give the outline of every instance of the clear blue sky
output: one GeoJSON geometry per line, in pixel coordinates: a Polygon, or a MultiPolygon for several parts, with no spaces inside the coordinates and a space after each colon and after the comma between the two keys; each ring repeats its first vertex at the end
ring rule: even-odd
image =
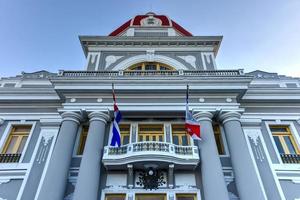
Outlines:
{"type": "Polygon", "coordinates": [[[249,1],[233,0],[109,0],[86,0],[82,1],[68,0],[0,0],[0,77],[13,76],[22,72],[20,71],[31,72],[43,69],[56,73],[59,69],[72,69],[77,70],[84,69],[85,58],[77,35],[106,35],[130,18],[138,14],[142,14],[151,10],[159,14],[165,14],[169,16],[195,35],[224,35],[223,41],[217,59],[218,69],[229,69],[244,68],[246,72],[257,69],[300,77],[300,0],[253,0],[249,1]]]}

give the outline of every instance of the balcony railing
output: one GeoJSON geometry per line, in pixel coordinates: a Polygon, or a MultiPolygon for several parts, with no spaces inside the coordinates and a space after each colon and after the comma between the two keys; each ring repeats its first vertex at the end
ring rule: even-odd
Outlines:
{"type": "Polygon", "coordinates": [[[21,155],[22,154],[0,154],[0,163],[14,163],[19,162],[21,155]]]}
{"type": "Polygon", "coordinates": [[[182,146],[169,143],[152,141],[142,142],[132,143],[118,147],[114,147],[106,146],[104,149],[103,161],[104,165],[108,165],[113,163],[116,164],[124,164],[137,161],[146,161],[148,160],[172,162],[182,163],[184,164],[186,162],[193,165],[198,163],[199,159],[198,146],[182,146]]]}
{"type": "Polygon", "coordinates": [[[300,164],[300,155],[296,154],[280,154],[281,158],[283,162],[283,163],[294,164],[300,164]]]}
{"type": "Polygon", "coordinates": [[[131,77],[160,76],[174,77],[187,76],[195,76],[193,77],[202,76],[235,76],[244,75],[243,70],[189,70],[169,71],[163,70],[159,71],[155,70],[151,70],[143,71],[138,70],[136,71],[60,71],[58,76],[61,77],[68,77],[72,78],[79,77],[131,77]]]}

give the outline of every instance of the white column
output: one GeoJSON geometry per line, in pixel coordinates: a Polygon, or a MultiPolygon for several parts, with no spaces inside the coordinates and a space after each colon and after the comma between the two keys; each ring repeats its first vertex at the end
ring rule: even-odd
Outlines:
{"type": "Polygon", "coordinates": [[[110,117],[106,114],[102,112],[93,112],[89,114],[90,123],[86,142],[82,158],[77,181],[74,194],[74,200],[96,200],[98,199],[101,170],[103,151],[105,132],[106,124],[110,117]]]}
{"type": "Polygon", "coordinates": [[[201,160],[200,167],[202,179],[203,190],[205,199],[210,200],[224,200],[229,199],[229,197],[226,185],[217,147],[215,140],[214,133],[212,125],[212,120],[213,114],[209,112],[199,112],[193,115],[200,124],[202,141],[198,141],[198,146],[200,150],[200,156],[201,160]]]}
{"type": "Polygon", "coordinates": [[[62,114],[63,120],[54,149],[46,174],[38,199],[41,200],[63,200],[67,181],[69,174],[68,174],[72,156],[75,141],[78,128],[82,119],[81,115],[73,112],[66,112],[62,114]]]}
{"type": "Polygon", "coordinates": [[[262,200],[266,199],[262,186],[259,180],[259,175],[257,171],[256,173],[255,167],[248,149],[246,139],[244,135],[240,121],[241,114],[234,112],[225,112],[220,115],[219,118],[222,123],[224,128],[231,160],[232,165],[235,178],[236,185],[239,195],[240,199],[245,200],[249,200],[258,199],[262,200]]]}

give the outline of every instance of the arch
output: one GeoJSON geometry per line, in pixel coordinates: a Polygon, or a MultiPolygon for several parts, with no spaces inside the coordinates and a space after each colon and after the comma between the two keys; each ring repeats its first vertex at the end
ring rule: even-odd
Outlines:
{"type": "Polygon", "coordinates": [[[145,55],[140,55],[134,56],[124,60],[115,66],[112,70],[124,70],[135,64],[142,62],[158,62],[171,66],[177,70],[187,70],[187,66],[186,68],[183,64],[176,60],[172,58],[166,56],[160,55],[151,55],[143,54],[145,55]]]}

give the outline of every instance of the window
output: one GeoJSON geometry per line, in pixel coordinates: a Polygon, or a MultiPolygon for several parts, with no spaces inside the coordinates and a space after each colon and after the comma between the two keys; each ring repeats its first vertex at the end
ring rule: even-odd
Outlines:
{"type": "Polygon", "coordinates": [[[176,196],[176,200],[197,200],[196,194],[177,194],[176,196]]]}
{"type": "Polygon", "coordinates": [[[139,125],[139,134],[138,132],[139,137],[139,141],[158,141],[163,142],[164,140],[164,136],[163,125],[159,124],[147,124],[142,125],[139,125]]]}
{"type": "Polygon", "coordinates": [[[15,125],[17,126],[13,126],[8,138],[2,151],[2,154],[21,154],[23,151],[27,140],[32,126],[30,125],[15,125]]]}
{"type": "Polygon", "coordinates": [[[106,194],[105,196],[105,200],[125,200],[126,196],[126,194],[106,194]]]}
{"type": "Polygon", "coordinates": [[[79,146],[78,148],[77,155],[82,155],[83,153],[86,141],[88,132],[88,126],[83,126],[82,129],[80,136],[79,146]]]}
{"type": "Polygon", "coordinates": [[[172,134],[173,144],[184,146],[189,146],[190,144],[190,139],[188,135],[186,134],[185,125],[183,124],[180,124],[176,125],[172,125],[172,134]]]}
{"type": "Polygon", "coordinates": [[[220,125],[218,124],[214,124],[213,127],[214,134],[217,147],[218,151],[220,155],[224,155],[225,154],[223,142],[221,132],[220,125]]]}
{"type": "Polygon", "coordinates": [[[295,154],[293,155],[299,154],[299,149],[293,136],[290,130],[289,126],[274,125],[270,125],[270,129],[272,133],[272,135],[278,150],[280,154],[295,154]]]}
{"type": "Polygon", "coordinates": [[[135,196],[136,198],[134,199],[139,200],[166,200],[166,195],[164,194],[136,194],[135,196]]]}
{"type": "Polygon", "coordinates": [[[128,124],[122,124],[118,127],[120,128],[121,136],[121,144],[124,145],[129,144],[130,136],[130,125],[128,124]]]}
{"type": "Polygon", "coordinates": [[[144,63],[139,63],[132,66],[127,69],[127,70],[132,71],[172,71],[176,70],[172,67],[162,63],[154,62],[142,62],[144,63]]]}

